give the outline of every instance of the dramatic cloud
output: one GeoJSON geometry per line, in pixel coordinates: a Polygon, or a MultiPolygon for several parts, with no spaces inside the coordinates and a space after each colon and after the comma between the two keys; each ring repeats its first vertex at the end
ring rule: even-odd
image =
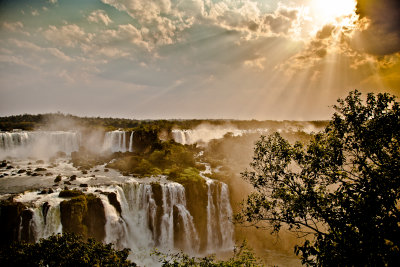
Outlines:
{"type": "Polygon", "coordinates": [[[114,7],[118,10],[126,12],[130,16],[139,23],[142,29],[142,34],[144,39],[156,45],[173,44],[179,37],[178,35],[185,29],[191,26],[194,21],[190,18],[184,17],[178,10],[176,6],[172,9],[172,3],[168,0],[138,1],[123,0],[119,1],[113,0],[102,0],[102,2],[114,7]]]}
{"type": "Polygon", "coordinates": [[[359,40],[353,44],[358,48],[364,50],[369,53],[377,55],[386,55],[398,52],[400,52],[400,1],[396,0],[358,0],[357,8],[357,12],[367,25],[364,30],[359,31],[355,37],[359,40]]]}
{"type": "Polygon", "coordinates": [[[273,119],[322,119],[328,117],[329,107],[339,97],[343,97],[348,90],[356,88],[366,91],[377,89],[398,93],[400,89],[399,8],[398,1],[358,0],[357,15],[355,11],[356,0],[331,1],[313,0],[160,0],[42,1],[21,0],[4,2],[1,6],[0,30],[0,113],[38,112],[59,110],[87,115],[128,116],[147,118],[198,118],[211,117],[273,119]]]}
{"type": "Polygon", "coordinates": [[[105,24],[106,25],[108,25],[113,22],[112,21],[108,16],[107,13],[103,10],[94,10],[88,17],[88,21],[90,22],[99,23],[101,22],[105,24]]]}

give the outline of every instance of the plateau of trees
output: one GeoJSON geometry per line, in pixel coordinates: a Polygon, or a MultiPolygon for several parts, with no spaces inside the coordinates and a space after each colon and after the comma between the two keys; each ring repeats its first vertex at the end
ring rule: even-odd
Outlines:
{"type": "Polygon", "coordinates": [[[254,186],[255,190],[243,204],[243,211],[236,216],[239,221],[265,227],[269,227],[275,234],[285,227],[304,238],[301,245],[295,246],[295,253],[301,257],[303,264],[315,266],[396,266],[400,261],[400,212],[399,208],[400,190],[400,106],[395,97],[388,94],[368,94],[364,101],[360,92],[356,90],[350,93],[344,100],[340,99],[334,108],[336,112],[324,132],[316,134],[306,146],[300,143],[291,144],[277,133],[268,137],[262,136],[256,144],[250,169],[241,174],[254,186]]]}

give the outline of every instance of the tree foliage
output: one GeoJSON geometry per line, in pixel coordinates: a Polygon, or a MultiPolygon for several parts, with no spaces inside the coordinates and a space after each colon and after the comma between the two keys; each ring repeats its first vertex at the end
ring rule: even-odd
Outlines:
{"type": "Polygon", "coordinates": [[[156,255],[160,257],[160,261],[163,267],[182,267],[186,266],[197,267],[234,267],[238,266],[249,267],[259,267],[263,266],[260,260],[255,256],[253,252],[248,246],[246,241],[242,241],[244,242],[239,246],[234,248],[233,256],[227,260],[216,260],[214,256],[209,256],[201,258],[188,256],[188,255],[183,253],[169,254],[164,254],[160,252],[155,252],[156,255]]]}
{"type": "Polygon", "coordinates": [[[251,166],[252,170],[241,174],[254,186],[255,190],[244,203],[242,212],[237,216],[238,220],[272,227],[272,231],[276,233],[284,226],[307,238],[303,244],[295,247],[296,254],[300,255],[303,263],[321,266],[392,266],[400,263],[400,213],[399,209],[400,185],[400,106],[395,97],[388,94],[368,94],[366,101],[362,100],[360,92],[354,91],[349,94],[345,100],[339,99],[332,119],[324,132],[316,134],[307,146],[298,142],[292,145],[277,133],[268,137],[263,136],[255,145],[254,156],[251,166]]]}
{"type": "Polygon", "coordinates": [[[9,247],[0,249],[0,265],[3,266],[137,266],[128,260],[129,249],[119,250],[114,249],[112,244],[104,244],[97,242],[93,239],[89,239],[85,243],[80,236],[70,233],[65,233],[61,236],[60,234],[51,236],[47,239],[42,239],[37,243],[33,244],[25,243],[15,243],[9,247]]]}

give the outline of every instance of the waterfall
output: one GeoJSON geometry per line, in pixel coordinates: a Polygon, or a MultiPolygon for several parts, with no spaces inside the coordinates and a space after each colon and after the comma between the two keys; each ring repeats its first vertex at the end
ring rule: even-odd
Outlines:
{"type": "Polygon", "coordinates": [[[174,219],[179,216],[182,220],[183,224],[184,239],[184,243],[185,249],[191,252],[197,253],[199,249],[199,239],[198,234],[193,221],[193,218],[188,210],[187,211],[186,204],[185,189],[181,184],[175,183],[171,183],[162,185],[162,203],[163,213],[161,223],[161,227],[160,244],[166,249],[174,247],[174,243],[175,237],[174,238],[175,231],[174,227],[177,223],[174,219]],[[174,216],[174,206],[178,211],[178,216],[174,216]]]}
{"type": "Polygon", "coordinates": [[[227,251],[233,249],[234,245],[234,229],[232,221],[233,213],[230,203],[229,192],[229,188],[225,183],[208,178],[205,174],[213,173],[209,164],[204,163],[205,167],[206,167],[204,171],[200,172],[200,176],[206,181],[207,187],[207,195],[208,199],[207,204],[207,251],[211,253],[217,250],[227,251]]]}
{"type": "Polygon", "coordinates": [[[128,247],[134,250],[141,250],[145,248],[151,248],[157,245],[166,250],[177,248],[190,252],[197,253],[199,250],[199,238],[191,215],[186,206],[185,190],[183,186],[177,183],[172,183],[160,184],[162,195],[162,212],[157,219],[157,206],[153,192],[150,184],[128,183],[115,187],[117,198],[121,205],[121,214],[119,215],[114,207],[108,203],[107,197],[101,196],[105,210],[107,220],[106,227],[106,242],[111,242],[116,244],[120,247],[128,247]],[[184,237],[183,243],[183,247],[177,247],[175,243],[175,234],[177,234],[177,220],[181,220],[183,233],[179,233],[184,237]]]}
{"type": "MultiPolygon", "coordinates": [[[[231,222],[232,212],[229,200],[229,191],[226,184],[205,177],[208,190],[207,196],[208,200],[208,206],[197,207],[207,212],[207,229],[201,230],[194,220],[192,211],[188,209],[186,197],[187,193],[184,186],[174,182],[144,183],[132,180],[123,184],[95,187],[88,187],[88,192],[100,198],[104,208],[105,222],[104,228],[105,232],[104,243],[114,243],[118,249],[131,248],[135,261],[143,263],[149,260],[149,254],[154,247],[168,253],[181,250],[190,255],[200,255],[200,253],[215,253],[232,249],[234,230],[231,222]],[[114,194],[118,202],[109,200],[110,194],[114,194]],[[207,232],[207,237],[198,236],[200,231],[207,232]],[[200,250],[202,239],[204,239],[206,246],[200,250]]],[[[36,241],[42,238],[46,238],[53,234],[62,232],[63,228],[61,222],[60,203],[67,199],[58,197],[59,191],[45,195],[39,195],[33,191],[22,194],[16,198],[17,201],[30,203],[32,216],[29,227],[20,225],[20,237],[22,232],[26,235],[33,236],[36,241]]]]}
{"type": "Polygon", "coordinates": [[[129,147],[129,152],[133,152],[133,137],[134,131],[132,131],[130,136],[129,147]]]}
{"type": "Polygon", "coordinates": [[[58,131],[34,131],[30,132],[24,131],[20,131],[16,132],[0,132],[0,154],[8,156],[40,156],[49,157],[60,151],[69,155],[72,152],[78,150],[80,145],[80,134],[76,132],[58,131]]]}
{"type": "Polygon", "coordinates": [[[233,241],[234,233],[234,229],[233,224],[231,220],[233,219],[233,214],[232,209],[230,203],[229,194],[229,190],[227,184],[221,183],[220,195],[218,205],[219,203],[219,219],[222,238],[222,244],[220,249],[227,250],[231,250],[234,246],[234,239],[233,241]]]}
{"type": "Polygon", "coordinates": [[[32,221],[34,226],[35,232],[35,236],[36,242],[43,238],[47,238],[53,234],[62,233],[62,229],[60,209],[60,205],[52,206],[48,205],[45,209],[43,205],[33,209],[33,216],[32,221]],[[47,211],[44,210],[47,209],[47,211]]]}
{"type": "Polygon", "coordinates": [[[220,139],[224,137],[228,133],[232,133],[233,136],[241,136],[245,134],[260,133],[260,134],[264,133],[268,131],[267,129],[261,129],[241,130],[233,128],[222,128],[214,127],[212,128],[202,128],[186,130],[182,130],[174,129],[171,133],[173,138],[175,142],[180,143],[184,145],[189,144],[194,144],[200,142],[207,143],[213,139],[220,139]]]}
{"type": "Polygon", "coordinates": [[[108,131],[105,135],[103,146],[103,150],[105,151],[118,152],[126,152],[126,136],[125,131],[117,130],[109,132],[108,131]]]}

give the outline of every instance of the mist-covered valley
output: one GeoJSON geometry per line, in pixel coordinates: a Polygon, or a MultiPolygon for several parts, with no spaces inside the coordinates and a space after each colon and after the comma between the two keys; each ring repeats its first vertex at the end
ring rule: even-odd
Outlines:
{"type": "Polygon", "coordinates": [[[292,253],[297,238],[283,231],[278,237],[270,234],[269,230],[256,229],[233,223],[234,214],[240,211],[240,204],[253,189],[241,176],[252,159],[254,142],[262,135],[278,132],[293,142],[309,140],[311,132],[320,131],[327,122],[203,120],[184,120],[138,121],[122,119],[83,118],[60,114],[44,114],[0,118],[0,148],[1,166],[0,170],[1,218],[2,245],[16,241],[36,242],[55,233],[72,232],[107,243],[113,243],[118,249],[127,248],[131,249],[130,259],[141,266],[156,266],[160,264],[156,256],[150,254],[155,248],[166,253],[181,250],[191,256],[216,254],[220,258],[229,257],[235,246],[245,240],[266,265],[290,266],[299,265],[300,261],[292,253]]]}

